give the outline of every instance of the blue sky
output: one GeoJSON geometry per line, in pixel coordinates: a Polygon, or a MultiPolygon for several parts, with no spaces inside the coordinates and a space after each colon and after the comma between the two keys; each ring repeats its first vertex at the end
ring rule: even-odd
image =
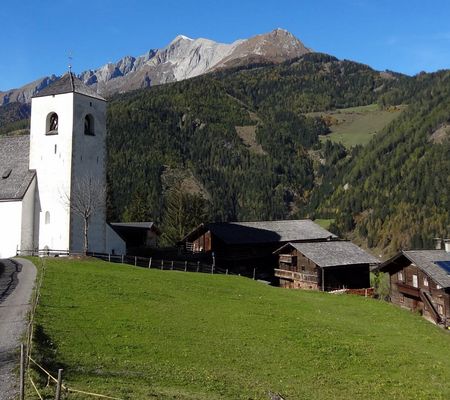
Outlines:
{"type": "Polygon", "coordinates": [[[64,73],[67,69],[69,51],[73,56],[74,72],[96,68],[110,61],[116,61],[126,55],[140,55],[150,49],[164,47],[179,33],[193,38],[204,37],[227,43],[281,27],[287,29],[314,50],[328,53],[340,58],[361,62],[381,70],[388,69],[412,75],[421,71],[433,71],[450,67],[450,1],[446,0],[376,0],[296,0],[257,1],[235,0],[158,0],[107,0],[23,0],[19,2],[3,1],[0,8],[0,91],[17,87],[46,75],[64,73]]]}

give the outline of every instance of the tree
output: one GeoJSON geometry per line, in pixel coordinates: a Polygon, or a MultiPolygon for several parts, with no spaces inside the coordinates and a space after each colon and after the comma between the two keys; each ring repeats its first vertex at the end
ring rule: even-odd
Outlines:
{"type": "Polygon", "coordinates": [[[209,210],[208,203],[204,198],[199,195],[185,193],[178,189],[173,189],[168,192],[163,218],[163,234],[162,238],[165,245],[174,245],[180,240],[191,230],[207,219],[209,210]]]}
{"type": "Polygon", "coordinates": [[[64,195],[64,201],[71,211],[83,219],[84,227],[83,231],[84,237],[83,253],[86,255],[89,247],[89,240],[88,236],[91,218],[95,213],[104,212],[106,197],[106,188],[103,182],[98,179],[90,177],[81,178],[75,179],[72,185],[72,190],[70,195],[64,195]]]}

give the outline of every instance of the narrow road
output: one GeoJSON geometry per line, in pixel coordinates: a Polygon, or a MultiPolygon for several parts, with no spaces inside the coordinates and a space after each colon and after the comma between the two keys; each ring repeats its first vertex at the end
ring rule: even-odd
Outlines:
{"type": "Polygon", "coordinates": [[[13,371],[19,364],[19,355],[18,350],[23,335],[25,334],[27,313],[36,276],[36,267],[29,260],[19,259],[11,260],[0,260],[0,400],[13,400],[18,393],[18,386],[17,377],[13,371]]]}

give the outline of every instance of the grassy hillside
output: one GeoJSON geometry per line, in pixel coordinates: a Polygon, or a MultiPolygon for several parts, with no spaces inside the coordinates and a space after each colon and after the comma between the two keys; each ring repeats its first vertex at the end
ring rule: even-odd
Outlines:
{"type": "Polygon", "coordinates": [[[330,134],[320,136],[322,141],[329,140],[341,143],[348,148],[359,145],[366,145],[376,134],[382,130],[393,120],[398,116],[404,107],[391,107],[387,109],[380,109],[378,103],[366,106],[346,108],[328,112],[314,113],[314,115],[322,117],[329,122],[330,128],[330,134]]]}
{"type": "MultiPolygon", "coordinates": [[[[48,259],[36,319],[41,354],[33,354],[54,373],[59,365],[64,368],[65,380],[68,386],[127,399],[268,399],[268,391],[281,392],[287,399],[447,399],[450,395],[450,336],[417,316],[384,303],[366,298],[279,289],[239,277],[150,270],[95,261],[84,261],[48,259]]],[[[71,394],[70,399],[81,398],[71,394]]]]}

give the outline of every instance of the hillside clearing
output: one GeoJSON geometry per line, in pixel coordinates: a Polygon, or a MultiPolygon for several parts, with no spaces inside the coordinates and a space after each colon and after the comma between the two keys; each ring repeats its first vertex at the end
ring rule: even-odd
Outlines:
{"type": "MultiPolygon", "coordinates": [[[[63,366],[65,382],[70,386],[126,399],[267,399],[269,391],[282,393],[286,399],[344,399],[353,398],[376,399],[447,399],[450,395],[450,336],[418,316],[372,299],[275,288],[241,277],[151,270],[90,260],[45,259],[45,274],[35,321],[39,354],[33,355],[54,373],[57,366],[63,366]]],[[[41,386],[45,386],[46,380],[40,379],[41,386]]]]}
{"type": "Polygon", "coordinates": [[[320,137],[322,141],[329,139],[335,142],[339,142],[348,148],[357,145],[366,145],[376,133],[380,131],[399,115],[405,107],[401,106],[393,107],[387,110],[381,110],[375,103],[367,106],[354,107],[327,112],[317,113],[310,114],[328,119],[331,123],[330,127],[331,133],[320,137]]]}

